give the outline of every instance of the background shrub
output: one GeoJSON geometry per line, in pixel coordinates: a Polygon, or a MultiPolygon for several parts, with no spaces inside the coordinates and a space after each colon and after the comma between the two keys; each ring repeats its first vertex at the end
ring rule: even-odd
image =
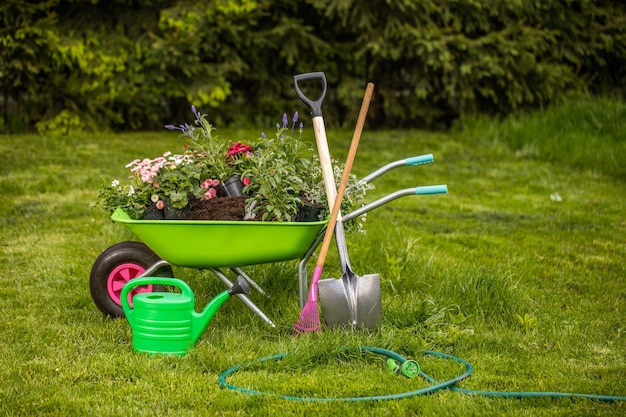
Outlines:
{"type": "Polygon", "coordinates": [[[320,0],[291,1],[285,0],[215,0],[200,2],[185,0],[5,0],[0,6],[0,60],[1,110],[0,129],[5,132],[19,132],[37,128],[40,132],[59,133],[76,130],[142,130],[159,128],[165,123],[182,121],[191,103],[208,113],[217,124],[255,125],[271,123],[279,115],[299,105],[290,83],[293,74],[324,70],[329,80],[329,92],[324,107],[333,125],[352,125],[365,84],[371,80],[377,87],[369,124],[378,127],[448,127],[455,119],[484,114],[504,115],[547,105],[572,94],[625,93],[626,87],[626,4],[604,0],[560,0],[537,2],[520,1],[462,0],[451,2],[403,0],[388,1],[320,0]]]}

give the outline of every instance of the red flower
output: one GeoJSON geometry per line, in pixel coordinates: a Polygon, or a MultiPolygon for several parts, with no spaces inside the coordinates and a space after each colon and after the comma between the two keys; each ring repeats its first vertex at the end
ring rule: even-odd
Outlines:
{"type": "Polygon", "coordinates": [[[252,156],[252,148],[250,145],[244,144],[240,142],[234,142],[228,149],[227,154],[226,152],[227,158],[227,162],[230,164],[232,160],[237,158],[242,155],[247,156],[252,156]]]}

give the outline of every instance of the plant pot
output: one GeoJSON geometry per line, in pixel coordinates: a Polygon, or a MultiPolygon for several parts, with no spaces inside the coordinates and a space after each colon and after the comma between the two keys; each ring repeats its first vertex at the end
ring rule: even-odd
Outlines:
{"type": "Polygon", "coordinates": [[[169,200],[164,200],[165,206],[163,211],[165,220],[183,220],[187,219],[192,205],[189,204],[185,207],[180,209],[173,206],[169,200]]]}
{"type": "Polygon", "coordinates": [[[147,220],[162,220],[166,217],[165,216],[164,210],[156,208],[156,203],[153,203],[145,209],[143,215],[142,214],[142,219],[147,220]]]}
{"type": "Polygon", "coordinates": [[[217,195],[221,197],[235,197],[244,195],[243,190],[244,186],[241,180],[241,176],[237,174],[230,177],[222,182],[216,187],[217,195]]]}
{"type": "Polygon", "coordinates": [[[293,221],[300,222],[314,222],[322,220],[320,217],[324,211],[324,207],[299,202],[297,203],[298,211],[293,221]]]}

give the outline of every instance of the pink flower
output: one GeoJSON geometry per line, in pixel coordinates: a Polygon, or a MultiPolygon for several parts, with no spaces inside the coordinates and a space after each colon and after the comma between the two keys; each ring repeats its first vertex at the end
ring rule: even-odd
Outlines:
{"type": "Polygon", "coordinates": [[[163,201],[164,200],[160,200],[156,202],[155,205],[158,210],[163,210],[165,205],[163,201]]]}
{"type": "Polygon", "coordinates": [[[217,179],[213,179],[212,181],[212,185],[213,187],[217,187],[220,183],[221,182],[217,179]]]}
{"type": "Polygon", "coordinates": [[[242,181],[242,182],[244,185],[245,186],[249,185],[251,182],[250,178],[248,177],[244,177],[242,181]]]}

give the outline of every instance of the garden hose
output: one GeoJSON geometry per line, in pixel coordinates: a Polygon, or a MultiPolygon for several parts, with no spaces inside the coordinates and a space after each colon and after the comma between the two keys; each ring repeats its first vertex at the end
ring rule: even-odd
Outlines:
{"type": "MultiPolygon", "coordinates": [[[[419,375],[431,385],[420,389],[401,393],[371,396],[353,397],[330,397],[326,398],[312,397],[300,397],[277,394],[239,387],[225,382],[228,377],[254,362],[233,366],[220,374],[218,381],[221,388],[235,391],[246,394],[275,396],[282,399],[309,402],[326,402],[339,401],[348,402],[393,400],[428,394],[445,389],[465,394],[502,397],[509,398],[538,397],[561,398],[582,398],[603,401],[626,401],[626,396],[615,396],[557,392],[518,392],[473,390],[458,388],[454,385],[472,375],[473,368],[470,363],[458,357],[435,351],[423,351],[424,354],[454,361],[464,365],[465,371],[459,375],[443,382],[436,380],[423,372],[415,361],[407,359],[391,350],[373,347],[360,347],[360,352],[370,352],[387,357],[387,365],[392,372],[411,378],[419,375]]],[[[263,363],[284,358],[288,353],[280,353],[257,359],[255,363],[263,363]]]]}

